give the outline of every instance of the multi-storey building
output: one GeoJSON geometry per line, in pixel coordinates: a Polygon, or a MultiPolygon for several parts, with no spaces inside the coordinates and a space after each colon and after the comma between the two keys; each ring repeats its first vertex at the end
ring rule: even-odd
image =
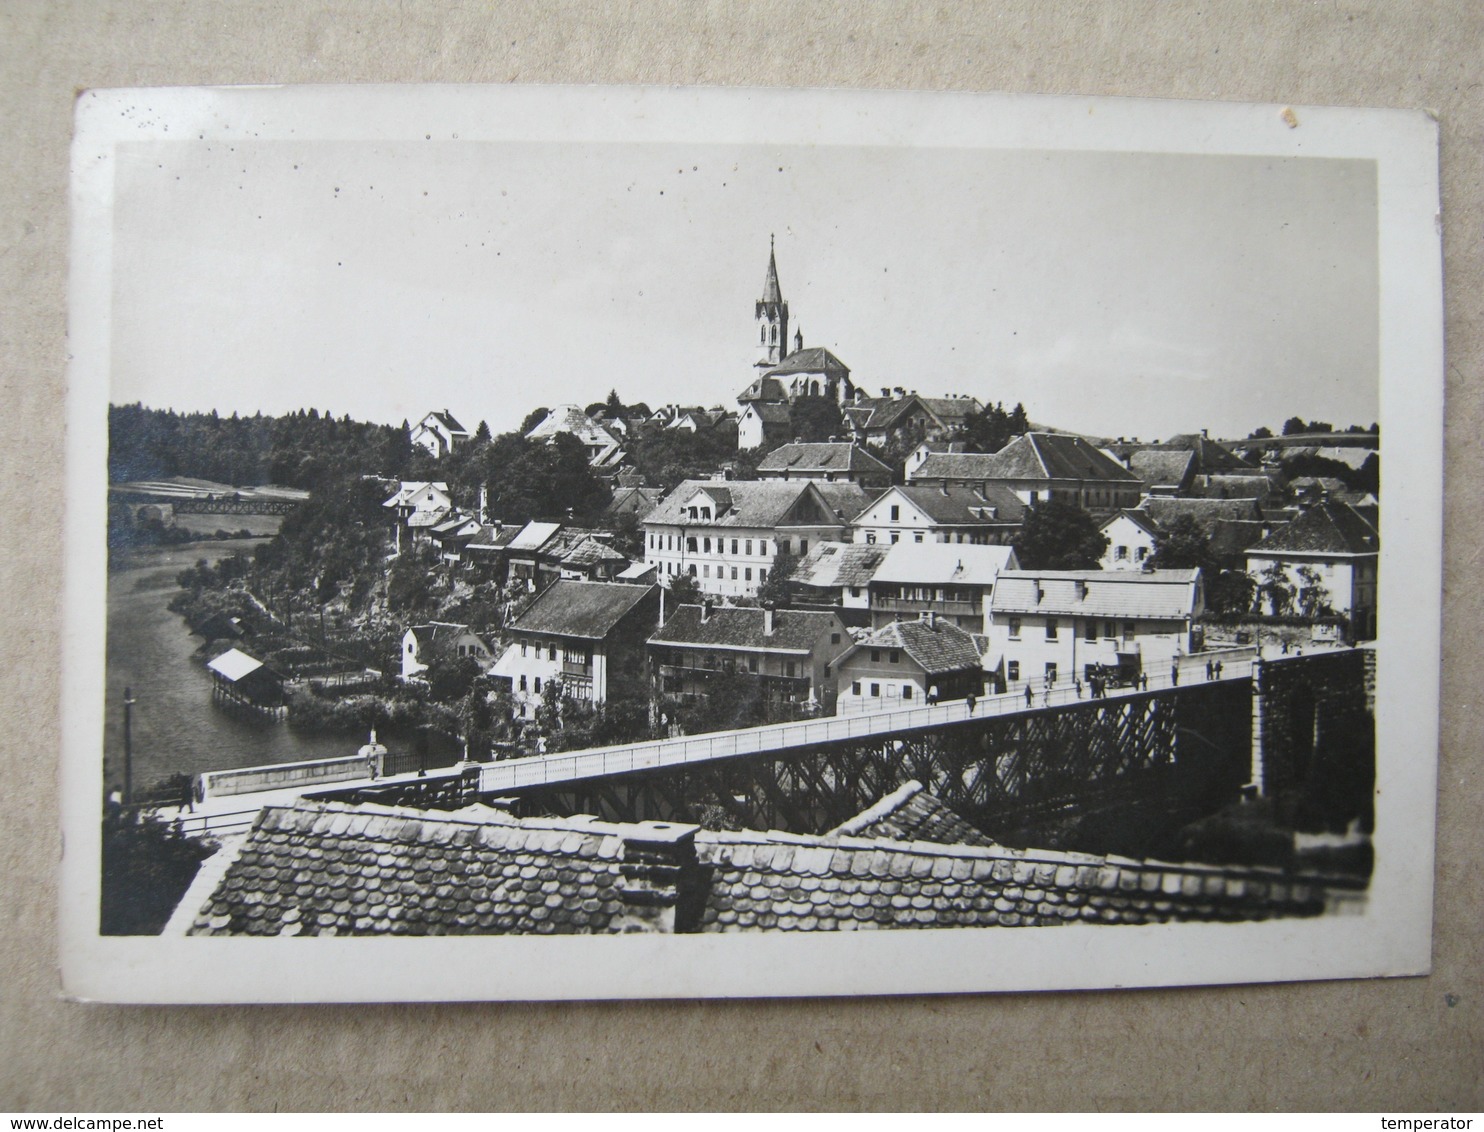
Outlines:
{"type": "Polygon", "coordinates": [[[981,665],[981,639],[930,613],[917,620],[895,621],[878,628],[836,659],[835,667],[838,690],[837,715],[919,707],[932,702],[976,696],[983,690],[984,674],[981,665]]]}
{"type": "Polygon", "coordinates": [[[779,553],[801,558],[819,541],[843,541],[851,519],[865,505],[866,495],[856,485],[787,481],[691,481],[682,482],[644,521],[646,563],[654,565],[662,584],[684,573],[694,578],[703,593],[720,596],[754,595],[768,579],[779,553]]]}
{"type": "Polygon", "coordinates": [[[896,620],[917,619],[932,613],[940,621],[972,633],[986,633],[989,619],[989,603],[1000,572],[1019,568],[1015,552],[1012,547],[935,543],[899,543],[891,548],[869,582],[871,624],[877,630],[896,620]]]}
{"type": "Polygon", "coordinates": [[[1020,528],[1026,508],[1017,497],[999,486],[930,485],[913,483],[889,488],[859,513],[852,525],[854,541],[867,544],[940,543],[995,545],[1008,544],[1020,528]]]}
{"type": "Polygon", "coordinates": [[[997,453],[931,453],[908,475],[911,484],[1000,486],[1012,492],[1025,504],[1050,501],[1066,503],[1090,511],[1109,511],[1137,506],[1143,491],[1143,481],[1118,461],[1079,436],[1031,431],[1013,440],[997,453]]]}

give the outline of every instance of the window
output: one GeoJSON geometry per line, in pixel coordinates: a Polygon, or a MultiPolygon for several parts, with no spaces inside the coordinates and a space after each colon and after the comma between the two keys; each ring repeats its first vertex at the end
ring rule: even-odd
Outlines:
{"type": "Polygon", "coordinates": [[[749,539],[745,541],[745,553],[750,556],[753,552],[753,541],[749,539]]]}
{"type": "Polygon", "coordinates": [[[896,545],[899,541],[899,534],[896,532],[892,532],[890,536],[890,540],[891,544],[896,545]]]}
{"type": "Polygon", "coordinates": [[[1114,557],[1115,561],[1126,561],[1129,557],[1127,545],[1119,545],[1114,548],[1114,557]]]}
{"type": "Polygon", "coordinates": [[[521,675],[519,679],[519,690],[523,692],[527,690],[527,675],[521,675]]]}
{"type": "Polygon", "coordinates": [[[709,578],[710,576],[710,565],[706,565],[702,567],[704,577],[709,578]]]}
{"type": "Polygon", "coordinates": [[[1089,642],[1096,642],[1098,638],[1098,621],[1095,619],[1088,619],[1086,623],[1085,634],[1085,639],[1089,642]]]}
{"type": "Polygon", "coordinates": [[[902,694],[901,698],[904,700],[912,700],[913,686],[910,684],[904,684],[902,687],[902,694]]]}
{"type": "Polygon", "coordinates": [[[873,663],[879,663],[881,658],[880,650],[871,650],[871,659],[873,663]]]}
{"type": "Polygon", "coordinates": [[[751,567],[749,567],[744,570],[745,581],[750,582],[752,581],[753,571],[751,567]]]}
{"type": "Polygon", "coordinates": [[[1008,621],[1008,634],[1011,639],[1019,639],[1021,635],[1022,621],[1020,617],[1011,617],[1008,621]]]}
{"type": "Polygon", "coordinates": [[[697,577],[697,568],[695,564],[691,564],[688,568],[688,572],[691,577],[697,577]]]}
{"type": "Polygon", "coordinates": [[[553,644],[548,647],[548,660],[553,661],[557,659],[557,647],[553,644]]]}
{"type": "Polygon", "coordinates": [[[738,540],[734,538],[731,541],[731,552],[734,556],[738,554],[738,540]]]}
{"type": "Polygon", "coordinates": [[[788,677],[794,677],[796,674],[796,663],[792,659],[785,662],[785,675],[788,677]]]}
{"type": "Polygon", "coordinates": [[[686,550],[692,553],[698,552],[698,539],[694,536],[688,536],[686,539],[686,550]]]}
{"type": "Polygon", "coordinates": [[[732,567],[730,576],[732,580],[737,580],[738,576],[738,567],[732,567]]]}
{"type": "MultiPolygon", "coordinates": [[[[528,645],[526,642],[522,642],[521,647],[521,653],[522,657],[526,657],[528,654],[528,645]]],[[[409,644],[409,651],[411,651],[411,647],[409,644]]]]}
{"type": "Polygon", "coordinates": [[[889,657],[889,663],[896,664],[900,662],[900,654],[898,650],[891,650],[889,657]]]}
{"type": "Polygon", "coordinates": [[[1013,682],[1019,681],[1020,677],[1020,665],[1018,660],[1011,660],[1007,662],[1007,680],[1013,682]]]}
{"type": "Polygon", "coordinates": [[[1149,547],[1141,546],[1135,549],[1135,560],[1138,562],[1142,562],[1147,558],[1149,551],[1149,547]]]}
{"type": "Polygon", "coordinates": [[[807,538],[800,538],[799,543],[799,555],[802,556],[807,554],[808,550],[808,542],[807,538]]]}
{"type": "Polygon", "coordinates": [[[1136,629],[1136,624],[1132,621],[1127,621],[1124,625],[1124,635],[1126,640],[1132,639],[1135,635],[1136,629]]]}
{"type": "Polygon", "coordinates": [[[539,693],[541,690],[541,678],[537,675],[533,680],[533,687],[535,692],[539,693]]]}
{"type": "Polygon", "coordinates": [[[831,643],[838,645],[841,641],[841,634],[837,632],[831,634],[831,643]]]}
{"type": "Polygon", "coordinates": [[[857,697],[861,695],[861,682],[858,680],[853,680],[851,687],[851,694],[857,697]]]}
{"type": "Polygon", "coordinates": [[[760,584],[767,581],[768,575],[768,571],[765,569],[759,569],[758,574],[760,584]]]}
{"type": "Polygon", "coordinates": [[[924,532],[918,531],[914,533],[914,543],[923,543],[924,539],[924,532]]]}
{"type": "Polygon", "coordinates": [[[1048,617],[1046,620],[1045,633],[1046,640],[1057,640],[1059,629],[1058,619],[1048,617]]]}
{"type": "Polygon", "coordinates": [[[900,508],[897,504],[890,507],[890,520],[894,522],[900,520],[900,508]]]}
{"type": "Polygon", "coordinates": [[[703,540],[703,546],[704,552],[709,554],[711,551],[711,539],[708,537],[703,540]]]}
{"type": "Polygon", "coordinates": [[[870,693],[872,697],[880,697],[880,687],[879,683],[875,683],[873,682],[870,687],[870,693]]]}
{"type": "Polygon", "coordinates": [[[865,543],[869,545],[874,545],[877,541],[877,537],[875,531],[867,531],[865,537],[865,543]]]}
{"type": "Polygon", "coordinates": [[[1054,684],[1057,677],[1057,664],[1054,662],[1047,662],[1045,666],[1045,678],[1048,683],[1054,684]]]}
{"type": "Polygon", "coordinates": [[[860,588],[852,586],[850,589],[850,595],[855,598],[858,598],[860,595],[860,588]]]}

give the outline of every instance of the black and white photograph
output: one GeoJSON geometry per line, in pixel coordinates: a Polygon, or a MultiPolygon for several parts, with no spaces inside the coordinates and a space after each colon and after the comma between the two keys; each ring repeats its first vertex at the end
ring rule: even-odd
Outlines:
{"type": "Polygon", "coordinates": [[[1422,115],[1297,107],[847,92],[311,87],[86,92],[78,98],[70,348],[63,966],[70,994],[114,1001],[360,1000],[902,993],[1260,981],[1418,973],[1429,963],[1440,615],[1442,358],[1435,128],[1422,115]]]}

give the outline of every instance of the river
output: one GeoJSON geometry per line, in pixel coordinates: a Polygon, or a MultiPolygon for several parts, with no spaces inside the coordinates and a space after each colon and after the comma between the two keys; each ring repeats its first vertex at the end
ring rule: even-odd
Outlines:
{"type": "MultiPolygon", "coordinates": [[[[123,743],[122,708],[124,688],[129,686],[136,701],[132,714],[133,782],[139,790],[179,772],[189,773],[353,754],[363,739],[336,735],[312,735],[292,731],[286,723],[220,705],[213,700],[211,679],[193,654],[202,643],[166,605],[178,591],[174,576],[203,557],[210,561],[238,551],[249,553],[266,538],[223,540],[133,551],[126,566],[111,571],[108,580],[106,666],[107,707],[104,739],[105,781],[111,786],[121,784],[123,743]]],[[[263,533],[278,526],[276,517],[202,517],[263,533]]]]}

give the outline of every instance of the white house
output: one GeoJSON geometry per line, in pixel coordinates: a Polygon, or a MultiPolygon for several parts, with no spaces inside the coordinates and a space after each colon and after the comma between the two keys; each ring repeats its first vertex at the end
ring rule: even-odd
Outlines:
{"type": "Polygon", "coordinates": [[[381,504],[393,514],[397,553],[403,550],[402,529],[407,527],[414,543],[426,538],[429,530],[447,519],[452,508],[452,502],[446,482],[416,481],[400,481],[398,491],[381,504]]]}
{"type": "Polygon", "coordinates": [[[970,632],[987,632],[991,596],[1001,571],[1018,569],[1019,564],[1013,547],[924,542],[902,543],[892,546],[869,582],[871,624],[878,629],[895,620],[917,619],[931,612],[940,621],[970,632]]]}
{"type": "Polygon", "coordinates": [[[1108,546],[1100,563],[1103,570],[1110,571],[1143,570],[1146,562],[1154,552],[1159,527],[1148,514],[1139,510],[1124,509],[1104,520],[1099,530],[1108,540],[1108,546]]]}
{"type": "Polygon", "coordinates": [[[1027,507],[1010,492],[995,486],[928,485],[916,483],[888,488],[857,515],[852,525],[854,541],[867,544],[926,543],[982,544],[1008,544],[1018,530],[1027,507]]]}
{"type": "Polygon", "coordinates": [[[404,634],[401,646],[401,679],[406,680],[418,676],[438,660],[474,657],[486,668],[493,658],[486,643],[466,625],[453,623],[432,622],[410,627],[404,634]]]}
{"type": "Polygon", "coordinates": [[[1246,552],[1247,571],[1259,585],[1259,598],[1267,612],[1278,612],[1274,584],[1285,588],[1292,607],[1302,611],[1306,598],[1305,589],[1322,589],[1317,604],[1349,619],[1351,640],[1369,640],[1375,636],[1379,538],[1376,530],[1349,505],[1327,499],[1306,508],[1289,524],[1277,529],[1246,552]],[[1308,571],[1312,582],[1300,572],[1308,571]]]}
{"type": "Polygon", "coordinates": [[[561,433],[571,434],[582,443],[591,465],[607,467],[621,460],[622,452],[620,441],[609,431],[593,421],[576,404],[563,404],[549,410],[546,417],[524,435],[527,440],[549,442],[561,433]]]}
{"type": "Polygon", "coordinates": [[[930,453],[909,476],[909,483],[927,483],[995,485],[1008,489],[1026,504],[1055,500],[1090,511],[1105,511],[1138,505],[1144,483],[1122,464],[1081,437],[1062,434],[1032,432],[1016,438],[995,454],[959,453],[930,453]]]}
{"type": "Polygon", "coordinates": [[[435,457],[444,457],[470,440],[472,435],[447,410],[430,412],[410,431],[410,439],[413,444],[423,448],[435,457]]]}
{"type": "Polygon", "coordinates": [[[981,694],[985,677],[981,665],[980,639],[930,613],[917,620],[895,621],[878,628],[837,657],[834,666],[838,689],[836,713],[840,715],[921,707],[933,700],[943,701],[981,694]]]}
{"type": "MultiPolygon", "coordinates": [[[[804,602],[837,605],[844,609],[867,611],[870,605],[870,582],[891,548],[886,545],[870,545],[835,542],[824,542],[811,546],[808,554],[797,562],[789,579],[792,592],[804,602]]],[[[849,624],[865,624],[863,619],[855,618],[849,624]]]]}
{"type": "Polygon", "coordinates": [[[846,535],[850,518],[864,505],[865,494],[855,485],[772,481],[690,481],[683,482],[643,521],[646,563],[654,565],[663,584],[684,573],[694,578],[703,593],[721,596],[753,595],[766,582],[779,553],[802,557],[820,541],[841,541],[846,535]]]}
{"type": "Polygon", "coordinates": [[[521,716],[532,720],[544,694],[555,682],[566,696],[593,704],[606,703],[619,683],[626,681],[633,692],[642,693],[646,680],[644,641],[658,621],[659,590],[653,586],[562,579],[551,584],[507,630],[513,640],[492,669],[492,675],[508,678],[521,716]]]}
{"type": "Polygon", "coordinates": [[[741,412],[738,423],[738,449],[745,450],[787,439],[791,428],[791,415],[789,405],[782,403],[756,401],[747,403],[741,412]]]}
{"type": "Polygon", "coordinates": [[[1086,676],[1091,666],[1153,669],[1200,648],[1200,634],[1195,623],[1204,610],[1203,583],[1199,569],[1147,571],[1001,571],[990,601],[989,645],[984,665],[1011,686],[1024,681],[1040,686],[1046,680],[1063,683],[1086,676]]]}

